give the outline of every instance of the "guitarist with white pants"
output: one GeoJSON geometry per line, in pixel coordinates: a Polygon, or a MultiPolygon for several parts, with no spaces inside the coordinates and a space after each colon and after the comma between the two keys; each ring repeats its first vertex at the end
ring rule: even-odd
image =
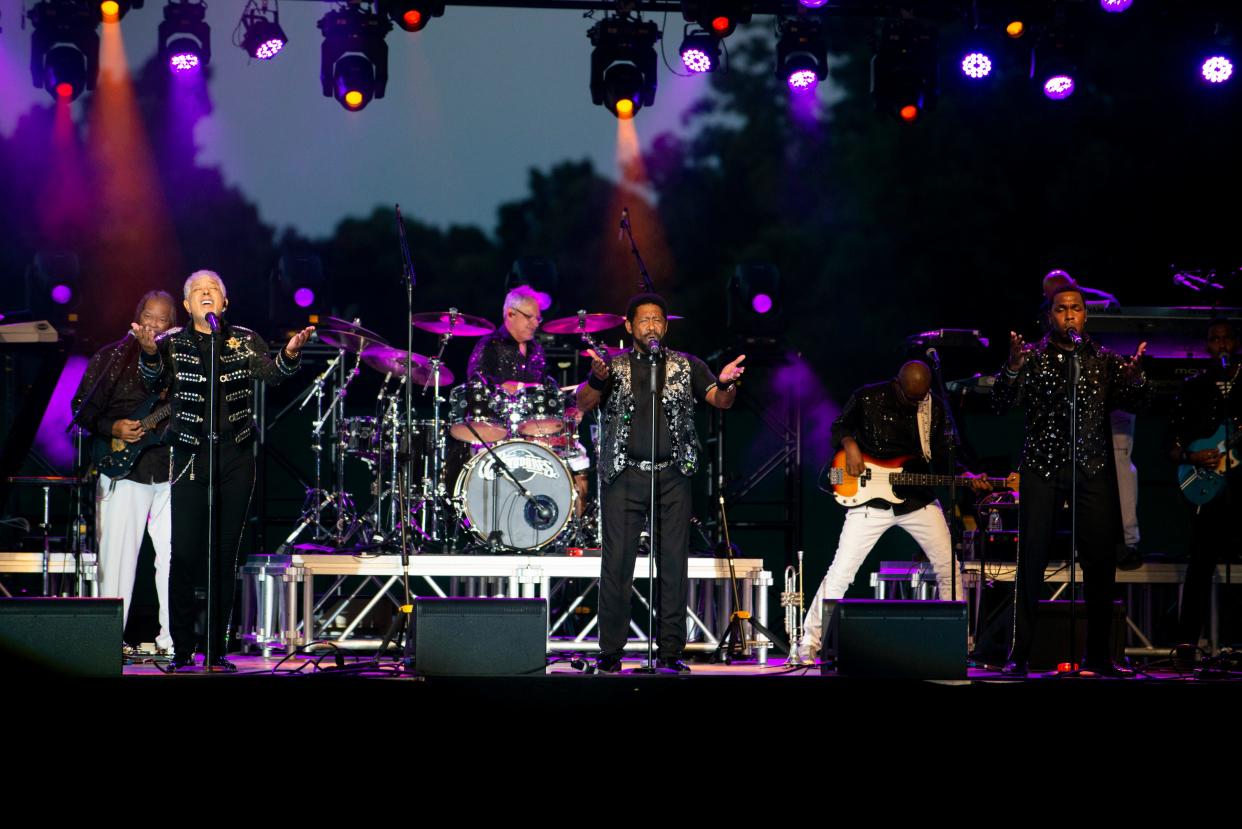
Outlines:
{"type": "MultiPolygon", "coordinates": [[[[945,410],[943,402],[930,393],[932,377],[929,366],[916,360],[904,364],[894,380],[862,387],[853,393],[832,426],[833,446],[845,452],[845,472],[851,476],[862,475],[866,468],[863,455],[883,459],[912,456],[933,465],[946,463],[951,456],[951,443],[945,428],[945,410]]],[[[930,485],[897,488],[898,505],[877,498],[848,509],[834,559],[809,606],[797,655],[804,662],[811,662],[821,649],[824,624],[822,616],[822,600],[843,598],[857,572],[881,536],[893,526],[902,528],[918,543],[935,570],[941,600],[949,600],[955,580],[958,600],[965,597],[960,573],[953,577],[950,533],[941,507],[930,485]]],[[[971,488],[981,492],[992,489],[988,478],[967,474],[971,488]]]]}
{"type": "MultiPolygon", "coordinates": [[[[162,651],[172,652],[168,592],[171,551],[171,515],[168,448],[157,444],[143,450],[124,473],[111,477],[101,472],[97,483],[96,516],[99,592],[101,596],[123,598],[123,624],[127,623],[144,529],[150,534],[155,552],[155,576],[160,628],[155,645],[162,651]]],[[[140,419],[133,416],[149,397],[137,369],[139,342],[129,332],[121,340],[104,347],[93,356],[73,401],[74,422],[92,434],[103,454],[140,441],[148,434],[140,419]]],[[[172,296],[163,291],[150,291],[139,300],[133,321],[162,333],[174,324],[176,316],[172,296]]]]}

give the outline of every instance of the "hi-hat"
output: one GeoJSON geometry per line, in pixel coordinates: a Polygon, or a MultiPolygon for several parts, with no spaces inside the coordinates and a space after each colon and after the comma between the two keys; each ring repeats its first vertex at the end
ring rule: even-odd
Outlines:
{"type": "Polygon", "coordinates": [[[432,311],[418,313],[411,316],[411,324],[416,328],[436,334],[449,334],[467,337],[482,336],[495,330],[495,326],[485,318],[459,313],[453,314],[449,312],[432,311]]]}
{"type": "MultiPolygon", "coordinates": [[[[405,375],[407,367],[407,351],[384,345],[375,345],[366,349],[362,354],[362,361],[373,369],[400,377],[405,375]]],[[[410,352],[409,357],[412,382],[421,385],[430,385],[435,381],[429,357],[410,352]]],[[[452,384],[454,379],[450,370],[442,364],[439,368],[440,385],[444,386],[452,384]]]]}
{"type": "Polygon", "coordinates": [[[624,317],[619,315],[603,313],[590,313],[583,315],[581,327],[580,318],[576,315],[545,322],[542,327],[543,332],[551,334],[574,334],[583,332],[592,333],[612,329],[624,323],[624,317]]]}

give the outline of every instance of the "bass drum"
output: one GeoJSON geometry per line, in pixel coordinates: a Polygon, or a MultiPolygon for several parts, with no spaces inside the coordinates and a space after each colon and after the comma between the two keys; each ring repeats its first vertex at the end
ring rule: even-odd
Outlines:
{"type": "Polygon", "coordinates": [[[498,468],[491,454],[485,451],[478,453],[466,463],[455,485],[454,496],[467,526],[480,540],[517,550],[533,550],[545,546],[560,535],[573,514],[576,495],[570,470],[563,460],[550,448],[529,441],[511,440],[494,445],[494,452],[543,509],[543,516],[535,504],[528,502],[514,484],[498,468]]]}

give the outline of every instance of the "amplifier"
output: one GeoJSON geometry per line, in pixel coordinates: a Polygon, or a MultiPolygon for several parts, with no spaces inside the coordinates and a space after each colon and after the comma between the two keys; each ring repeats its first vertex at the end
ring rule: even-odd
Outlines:
{"type": "Polygon", "coordinates": [[[418,673],[426,675],[453,675],[464,676],[538,674],[545,669],[547,642],[547,604],[545,599],[479,598],[420,598],[415,601],[414,626],[415,666],[418,673]]]}

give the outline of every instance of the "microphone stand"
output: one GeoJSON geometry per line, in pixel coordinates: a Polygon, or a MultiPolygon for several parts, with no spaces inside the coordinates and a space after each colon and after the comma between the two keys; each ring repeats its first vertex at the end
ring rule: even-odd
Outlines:
{"type": "MultiPolygon", "coordinates": [[[[657,456],[658,372],[664,363],[662,350],[658,353],[648,348],[648,354],[651,358],[650,373],[651,426],[650,433],[650,493],[648,522],[646,530],[648,537],[648,598],[647,656],[645,665],[635,671],[642,673],[655,673],[654,644],[655,634],[655,561],[659,547],[657,539],[657,456]]],[[[651,283],[635,246],[634,252],[645,280],[651,283]]],[[[628,209],[623,215],[623,228],[628,234],[628,209]]]]}
{"type": "Polygon", "coordinates": [[[650,293],[654,292],[654,285],[634,239],[630,222],[628,208],[623,208],[620,229],[629,240],[631,252],[635,259],[642,279],[640,286],[643,290],[650,293]]]}
{"type": "MultiPolygon", "coordinates": [[[[407,381],[404,390],[404,426],[406,430],[412,430],[413,423],[412,410],[412,365],[413,331],[412,321],[413,311],[413,289],[416,283],[416,275],[408,244],[405,226],[399,205],[395,203],[394,207],[398,236],[399,246],[402,258],[402,270],[401,281],[405,288],[407,306],[405,325],[407,329],[406,374],[407,381]]],[[[407,451],[403,465],[405,469],[404,483],[408,486],[413,476],[413,451],[407,451]]],[[[436,364],[437,398],[435,402],[436,426],[436,438],[438,441],[438,415],[439,411],[438,388],[438,364],[436,364]]],[[[407,447],[413,448],[413,434],[407,434],[407,447]]],[[[406,590],[408,598],[408,575],[406,581],[406,590]]],[[[394,424],[395,431],[401,424],[394,424]]],[[[405,555],[403,538],[403,556],[405,555]]],[[[438,480],[438,464],[436,470],[438,480]]]]}
{"type": "Polygon", "coordinates": [[[216,585],[219,556],[219,540],[217,498],[218,447],[219,442],[217,405],[219,380],[218,345],[221,334],[218,321],[211,329],[209,336],[210,346],[210,356],[208,370],[208,405],[207,432],[208,448],[207,503],[207,592],[205,671],[211,671],[213,659],[216,655],[213,647],[217,594],[222,585],[216,585]]]}
{"type": "Polygon", "coordinates": [[[956,601],[958,567],[957,544],[961,537],[961,523],[954,521],[954,512],[957,507],[957,456],[959,436],[950,400],[947,394],[938,353],[935,348],[929,348],[926,352],[932,363],[933,376],[945,411],[945,435],[950,438],[949,477],[950,502],[946,511],[947,524],[951,534],[950,557],[951,594],[948,600],[956,601]],[[955,526],[959,534],[954,536],[955,526]]]}
{"type": "Polygon", "coordinates": [[[1070,359],[1069,405],[1070,409],[1070,426],[1069,431],[1071,451],[1070,457],[1071,469],[1071,493],[1070,576],[1069,580],[1070,602],[1069,629],[1069,671],[1057,673],[1062,676],[1079,676],[1080,672],[1076,656],[1076,604],[1077,582],[1076,578],[1077,558],[1077,516],[1078,512],[1077,493],[1077,475],[1078,390],[1077,386],[1080,373],[1080,359],[1082,340],[1078,339],[1070,359]]]}

